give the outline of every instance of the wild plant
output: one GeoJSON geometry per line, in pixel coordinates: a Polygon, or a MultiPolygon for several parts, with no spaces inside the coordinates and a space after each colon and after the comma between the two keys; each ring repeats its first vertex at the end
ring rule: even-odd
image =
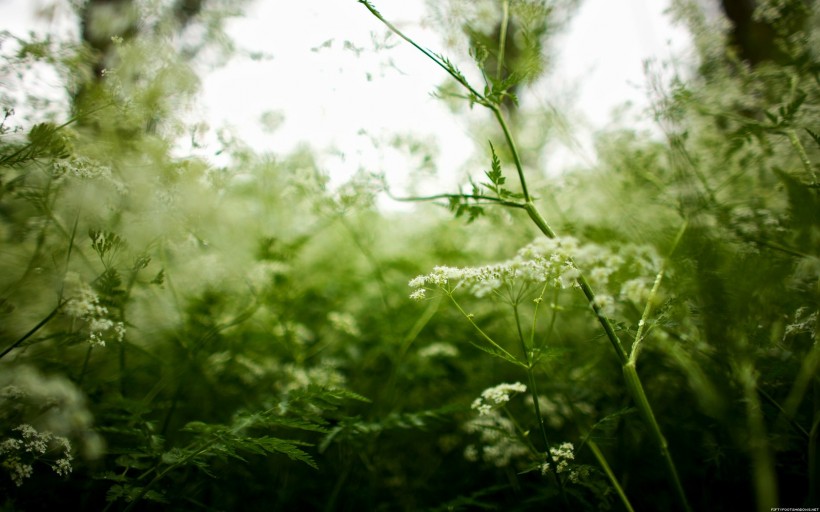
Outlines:
{"type": "MultiPolygon", "coordinates": [[[[306,292],[293,263],[314,232],[305,193],[286,210],[259,216],[236,204],[271,210],[318,171],[295,156],[283,166],[235,147],[229,149],[261,183],[269,180],[268,198],[259,201],[254,187],[246,187],[195,157],[175,157],[173,138],[184,125],[178,105],[189,98],[195,82],[192,70],[169,38],[168,13],[155,13],[157,25],[140,37],[111,35],[105,72],[90,78],[86,73],[95,61],[84,46],[4,37],[4,75],[24,77],[30,62],[57,66],[68,89],[83,94],[53,103],[2,93],[6,114],[0,134],[0,222],[3,245],[0,276],[2,327],[0,331],[0,468],[5,510],[47,506],[53,499],[42,488],[62,489],[66,500],[86,509],[127,510],[198,499],[205,479],[215,481],[237,462],[285,460],[317,469],[314,456],[307,452],[345,414],[341,409],[367,398],[343,389],[347,379],[319,334],[324,330],[338,338],[359,336],[355,319],[339,304],[323,303],[323,325],[306,327],[315,311],[302,310],[292,298],[306,292]],[[300,225],[288,219],[298,209],[306,210],[300,225]],[[247,236],[234,228],[234,220],[248,228],[247,236]],[[304,168],[286,178],[284,169],[304,168]]],[[[215,18],[202,45],[218,35],[223,15],[215,18]]],[[[228,493],[220,501],[238,509],[239,498],[228,493]]],[[[314,185],[311,199],[319,204],[322,191],[314,185]]]]}
{"type": "MultiPolygon", "coordinates": [[[[751,478],[758,509],[766,511],[778,503],[775,467],[762,409],[762,396],[789,419],[806,390],[805,372],[815,370],[814,348],[792,387],[787,410],[766,392],[755,367],[758,361],[748,341],[751,334],[742,320],[752,311],[727,309],[732,302],[725,296],[729,287],[744,287],[723,281],[729,249],[715,239],[719,231],[734,230],[740,246],[766,248],[767,268],[777,268],[776,275],[753,281],[765,289],[797,270],[809,295],[816,296],[817,272],[804,270],[816,259],[816,227],[817,219],[816,168],[794,126],[802,126],[808,138],[818,139],[804,116],[815,109],[817,86],[811,79],[816,56],[810,48],[801,16],[817,17],[817,11],[802,4],[761,7],[756,15],[773,24],[794,67],[788,71],[779,68],[771,77],[767,67],[754,73],[754,78],[763,80],[755,92],[781,90],[782,103],[757,105],[739,115],[703,111],[716,102],[695,100],[681,78],[675,77],[673,93],[659,95],[658,112],[669,141],[669,166],[675,174],[668,184],[649,173],[634,176],[653,184],[677,206],[677,215],[662,212],[668,231],[663,236],[663,258],[653,248],[640,248],[649,263],[630,267],[631,272],[611,280],[622,288],[616,293],[598,294],[618,267],[587,260],[586,254],[597,250],[557,235],[543,215],[530,188],[510,121],[507,102],[515,103],[514,87],[523,79],[505,68],[505,50],[512,2],[503,2],[496,42],[472,45],[471,52],[484,83],[475,87],[449,58],[422,47],[380,14],[371,1],[360,1],[375,18],[447,73],[462,92],[447,90],[450,96],[487,109],[497,123],[519,185],[510,189],[495,146],[490,142],[490,167],[481,183],[470,179],[470,192],[444,193],[410,200],[445,200],[452,213],[473,222],[491,205],[524,212],[550,243],[536,250],[529,246],[508,262],[474,268],[439,267],[411,281],[413,300],[425,300],[432,289],[446,296],[475,330],[479,338],[472,345],[525,371],[540,444],[531,447],[547,467],[559,467],[555,447],[545,427],[535,373],[550,342],[561,306],[558,294],[567,287],[580,291],[615,353],[627,391],[659,453],[679,508],[691,511],[684,484],[636,364],[644,350],[649,334],[688,377],[694,393],[704,402],[712,402],[710,413],[728,420],[717,401],[739,399],[746,404],[742,426],[730,425],[729,429],[740,433],[753,468],[751,478]],[[772,226],[762,237],[727,212],[733,202],[750,218],[747,204],[759,201],[752,194],[747,201],[723,198],[729,192],[756,190],[765,182],[779,182],[788,193],[765,196],[761,202],[788,200],[790,215],[800,219],[798,231],[804,233],[799,249],[772,232],[785,218],[756,221],[772,226]],[[467,295],[508,306],[514,320],[500,333],[516,340],[517,349],[493,334],[460,297],[467,295]],[[720,372],[738,386],[721,396],[702,372],[713,364],[702,360],[702,370],[687,353],[703,342],[727,354],[720,372]],[[770,155],[790,145],[793,153],[781,157],[798,163],[802,170],[796,174],[761,165],[757,174],[749,172],[750,142],[756,138],[770,155]],[[713,151],[701,161],[692,155],[689,140],[712,132],[709,128],[699,133],[685,123],[717,116],[722,138],[730,131],[728,148],[722,141],[699,139],[699,146],[713,151]],[[740,162],[736,170],[709,169],[709,155],[740,162]],[[664,297],[664,280],[674,263],[676,295],[664,297]],[[680,285],[693,275],[699,289],[693,293],[680,285]],[[695,317],[679,309],[686,303],[696,311],[695,317]],[[617,315],[618,306],[630,310],[626,316],[617,315]],[[630,337],[631,346],[622,344],[622,336],[630,337]],[[768,138],[774,135],[782,137],[776,145],[768,138]],[[726,324],[728,314],[739,324],[726,324]],[[797,260],[782,261],[783,253],[797,260]],[[706,222],[716,222],[717,230],[706,222]]],[[[740,89],[757,87],[740,62],[729,57],[725,62],[707,61],[710,80],[735,65],[741,78],[726,73],[716,81],[740,89]]],[[[647,237],[616,223],[607,233],[619,242],[611,257],[617,261],[629,242],[647,237]]],[[[600,449],[592,442],[587,443],[627,510],[633,508],[600,449]]],[[[815,500],[816,451],[806,428],[793,424],[809,444],[808,500],[815,500]]],[[[706,34],[695,5],[682,3],[678,7],[696,31],[706,34]]],[[[652,203],[628,194],[618,200],[639,205],[652,203]]],[[[486,428],[499,432],[505,430],[496,419],[485,423],[486,428]]],[[[557,478],[555,482],[566,505],[565,479],[557,478]]],[[[757,321],[748,319],[761,328],[772,323],[772,318],[757,321]]],[[[477,408],[487,414],[491,404],[479,401],[477,408]]],[[[521,438],[529,441],[528,429],[517,429],[521,438]]],[[[725,41],[708,49],[728,47],[725,41]]],[[[582,183],[578,200],[585,201],[582,183]]]]}
{"type": "MultiPolygon", "coordinates": [[[[111,26],[125,27],[122,34],[96,32],[81,44],[52,37],[0,37],[0,369],[0,509],[53,509],[68,503],[84,510],[456,510],[497,509],[648,510],[684,508],[711,510],[817,504],[818,322],[817,77],[815,8],[799,1],[761,3],[757,18],[776,30],[781,62],[750,66],[735,56],[723,29],[686,2],[675,11],[694,30],[700,58],[691,70],[682,61],[650,68],[650,92],[661,138],[623,126],[598,134],[597,161],[549,179],[539,171],[546,138],[541,111],[514,100],[540,84],[548,35],[556,28],[541,2],[459,3],[493,17],[457,26],[469,42],[477,71],[464,73],[445,57],[423,49],[450,81],[437,92],[446,100],[482,109],[495,123],[476,123],[486,171],[474,173],[461,190],[425,198],[451,211],[383,212],[374,207],[374,177],[366,172],[334,190],[315,149],[306,146],[288,155],[259,154],[222,129],[210,144],[185,116],[197,83],[196,64],[214,55],[201,49],[230,47],[220,31],[228,2],[124,2],[135,9],[111,26]],[[41,67],[56,72],[43,82],[63,84],[56,98],[38,97],[41,67]]],[[[395,141],[417,163],[430,167],[426,138],[413,136],[395,141]]],[[[86,7],[109,3],[76,1],[76,21],[93,19],[86,7]]],[[[578,3],[568,0],[554,4],[555,11],[578,3]]],[[[448,10],[449,27],[462,22],[448,10]]]]}

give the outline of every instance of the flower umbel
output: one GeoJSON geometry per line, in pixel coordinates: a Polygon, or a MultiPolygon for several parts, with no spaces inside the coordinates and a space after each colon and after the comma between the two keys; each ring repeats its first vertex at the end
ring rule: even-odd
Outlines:
{"type": "Polygon", "coordinates": [[[29,424],[22,424],[12,429],[13,434],[0,442],[0,466],[8,472],[12,480],[18,487],[22,485],[24,480],[32,475],[34,462],[44,460],[50,451],[60,452],[60,457],[49,465],[59,476],[64,476],[72,471],[71,463],[73,459],[70,442],[64,437],[54,435],[47,431],[38,431],[29,424]]]}
{"type": "Polygon", "coordinates": [[[521,393],[526,392],[527,387],[519,382],[510,384],[508,383],[503,383],[483,391],[481,397],[475,399],[472,404],[471,408],[478,411],[480,415],[488,415],[496,407],[504,404],[509,401],[511,396],[515,393],[521,393]]]}
{"type": "Polygon", "coordinates": [[[68,298],[64,311],[70,316],[85,322],[88,333],[88,342],[93,346],[104,347],[107,341],[123,341],[126,331],[125,324],[120,321],[115,321],[110,318],[108,308],[100,304],[98,296],[87,283],[83,282],[78,274],[69,271],[65,277],[66,294],[68,298]]]}

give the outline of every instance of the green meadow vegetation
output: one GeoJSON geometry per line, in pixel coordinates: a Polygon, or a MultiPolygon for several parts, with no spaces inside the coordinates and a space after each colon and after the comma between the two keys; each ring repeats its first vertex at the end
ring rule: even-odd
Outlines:
{"type": "MultiPolygon", "coordinates": [[[[365,169],[337,187],[310,145],[285,155],[260,152],[223,133],[218,161],[195,152],[198,129],[186,113],[196,100],[200,59],[223,60],[238,52],[224,31],[226,21],[242,11],[228,0],[110,2],[93,0],[56,4],[71,10],[80,30],[77,40],[33,33],[0,33],[0,460],[0,511],[129,510],[628,511],[818,510],[820,409],[820,34],[820,7],[807,0],[760,0],[752,18],[772,42],[764,56],[745,54],[726,19],[692,1],[673,1],[672,13],[694,36],[695,60],[647,65],[650,131],[620,123],[595,135],[595,160],[558,174],[546,168],[563,116],[527,100],[551,70],[550,40],[577,8],[578,1],[500,0],[430,3],[430,22],[452,46],[428,49],[366,0],[350,1],[349,8],[442,72],[437,94],[457,115],[484,116],[472,129],[478,143],[460,187],[421,197],[394,197],[382,169],[365,169]],[[412,209],[389,210],[376,206],[383,197],[414,204],[412,209]],[[40,83],[60,84],[60,98],[42,92],[40,83]],[[183,151],[178,141],[191,139],[193,150],[183,151]]],[[[398,140],[408,162],[430,162],[438,148],[398,140]]],[[[423,102],[427,90],[405,100],[423,102]]]]}

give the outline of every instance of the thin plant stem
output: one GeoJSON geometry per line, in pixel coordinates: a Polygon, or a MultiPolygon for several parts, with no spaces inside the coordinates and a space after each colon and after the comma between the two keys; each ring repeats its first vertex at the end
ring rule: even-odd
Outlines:
{"type": "Polygon", "coordinates": [[[820,459],[820,453],[818,453],[818,435],[820,431],[820,414],[815,410],[815,417],[811,431],[810,430],[808,449],[809,496],[809,504],[816,505],[818,502],[818,495],[820,492],[820,474],[818,471],[818,459],[820,459]]]}
{"type": "Polygon", "coordinates": [[[518,337],[521,344],[522,351],[526,362],[528,367],[532,367],[531,355],[529,347],[527,346],[521,325],[520,316],[518,309],[518,303],[512,305],[516,326],[518,337]]]}
{"type": "Polygon", "coordinates": [[[29,331],[7,348],[0,354],[0,358],[5,356],[14,349],[18,347],[56,316],[59,311],[66,302],[60,302],[52,311],[29,331]]]}
{"type": "Polygon", "coordinates": [[[496,80],[501,80],[504,63],[505,51],[509,21],[509,15],[510,1],[506,0],[502,4],[503,11],[499,39],[499,47],[497,59],[496,76],[496,80]]]}
{"type": "Polygon", "coordinates": [[[381,396],[385,397],[385,401],[390,402],[395,390],[395,386],[401,366],[408,351],[421,332],[437,312],[441,302],[441,296],[438,296],[432,300],[404,337],[391,369],[390,373],[384,386],[381,396]]]}
{"type": "Polygon", "coordinates": [[[514,416],[505,405],[502,405],[500,409],[504,411],[506,418],[509,419],[518,435],[519,440],[524,444],[525,444],[532,454],[536,456],[540,455],[540,452],[532,442],[528,433],[520,424],[514,416]]]}
{"type": "MultiPolygon", "coordinates": [[[[190,460],[204,452],[217,442],[217,440],[215,440],[204,444],[204,446],[191,453],[190,455],[171,465],[161,472],[158,472],[155,477],[144,486],[139,493],[126,507],[123,512],[127,512],[133,509],[139,501],[141,501],[154,485],[158,482],[170,472],[175,469],[185,464],[190,460]]],[[[103,512],[107,511],[114,502],[112,500],[103,512]]]]}
{"type": "Polygon", "coordinates": [[[545,448],[546,456],[554,470],[554,475],[561,495],[564,502],[568,504],[568,498],[562,481],[557,472],[557,462],[552,453],[551,446],[549,442],[539,404],[537,387],[534,372],[532,367],[528,366],[527,371],[528,385],[533,403],[533,407],[539,429],[545,448]]]}
{"type": "MultiPolygon", "coordinates": [[[[505,139],[513,158],[522,191],[523,198],[525,202],[525,206],[530,205],[535,208],[532,203],[532,199],[529,193],[519,153],[509,128],[506,122],[499,106],[491,103],[489,107],[491,109],[503,131],[505,139]]],[[[552,238],[556,238],[553,232],[552,236],[546,235],[552,238]]]]}
{"type": "Polygon", "coordinates": [[[549,285],[545,283],[544,287],[543,287],[539,296],[534,300],[535,304],[533,311],[532,321],[529,340],[530,345],[531,349],[535,350],[535,338],[537,323],[538,313],[539,307],[543,301],[543,297],[546,292],[548,286],[549,285]]]}
{"type": "Polygon", "coordinates": [[[783,404],[783,413],[786,418],[790,420],[794,418],[800,405],[803,401],[808,391],[812,381],[816,379],[817,371],[820,366],[820,343],[815,342],[808,354],[804,357],[790,390],[783,404]]]}
{"type": "Polygon", "coordinates": [[[359,0],[365,7],[391,31],[410,44],[434,62],[456,80],[472,94],[477,99],[482,98],[482,95],[470,85],[464,77],[455,71],[452,67],[447,65],[442,59],[426,49],[420,46],[413,40],[384,18],[368,0],[359,0]]]}
{"type": "Polygon", "coordinates": [[[746,406],[746,418],[749,435],[749,451],[756,502],[758,512],[767,512],[774,509],[778,503],[778,493],[776,473],[774,467],[775,462],[767,438],[765,422],[758,394],[755,373],[752,363],[747,359],[733,366],[733,372],[741,385],[743,398],[746,406]]]}
{"type": "MultiPolygon", "coordinates": [[[[599,306],[594,292],[582,272],[575,281],[582,291],[611,344],[622,367],[626,385],[643,416],[660,448],[667,467],[668,474],[678,496],[681,505],[687,512],[691,510],[666,442],[645,393],[635,366],[635,362],[630,360],[611,322],[599,306]]],[[[420,51],[446,71],[470,93],[472,100],[490,109],[493,113],[503,133],[514,162],[522,191],[523,206],[529,217],[544,235],[554,240],[557,236],[536,207],[529,193],[521,159],[513,136],[498,104],[486,99],[474,89],[460,73],[432,53],[422,48],[381,16],[368,0],[359,0],[375,16],[391,30],[420,51]]],[[[702,181],[708,193],[713,197],[704,177],[695,169],[696,174],[702,181]]],[[[479,330],[495,347],[499,346],[479,330]]],[[[680,145],[684,156],[686,150],[680,145]]],[[[532,368],[527,364],[528,373],[532,368]]],[[[475,325],[471,318],[464,314],[475,325]]]]}
{"type": "Polygon", "coordinates": [[[764,390],[758,386],[757,391],[767,402],[778,410],[780,414],[796,432],[800,434],[805,440],[809,440],[810,436],[809,432],[801,425],[791,417],[787,416],[786,411],[783,406],[764,390]]]}
{"type": "Polygon", "coordinates": [[[619,497],[626,510],[629,512],[635,512],[629,500],[615,475],[614,474],[605,457],[597,445],[592,439],[588,439],[586,443],[590,450],[596,458],[610,481],[619,497]]]}
{"type": "Polygon", "coordinates": [[[479,333],[482,337],[504,356],[504,359],[515,364],[526,367],[527,365],[523,363],[516,358],[509,352],[498,344],[475,323],[471,315],[467,314],[461,307],[455,299],[452,294],[448,294],[454,304],[459,311],[471,324],[479,333]]]}
{"type": "Polygon", "coordinates": [[[551,312],[549,325],[545,332],[543,340],[538,347],[539,350],[546,344],[549,337],[553,331],[557,320],[557,312],[559,308],[557,303],[558,299],[559,289],[555,287],[552,303],[551,301],[550,308],[551,312]]]}
{"type": "Polygon", "coordinates": [[[679,244],[688,226],[688,221],[684,221],[674,240],[668,256],[663,261],[654,281],[652,289],[651,289],[642,315],[639,321],[635,339],[630,352],[629,361],[636,364],[644,337],[644,330],[651,314],[655,300],[665,273],[667,262],[679,244]]]}
{"type": "Polygon", "coordinates": [[[546,458],[550,461],[551,466],[554,470],[553,474],[563,500],[567,504],[569,503],[562,480],[557,473],[557,462],[552,453],[551,447],[541,413],[539,400],[532,358],[525,341],[522,330],[517,304],[513,304],[513,309],[519,338],[526,363],[526,370],[528,381],[528,387],[533,403],[533,407],[536,419],[545,448],[546,458]]]}
{"type": "Polygon", "coordinates": [[[638,410],[648,427],[661,452],[661,456],[665,463],[666,469],[682,507],[688,512],[692,510],[690,506],[669,450],[667,441],[662,432],[647,397],[633,361],[629,361],[623,367],[623,372],[627,387],[635,402],[638,410]]]}
{"type": "Polygon", "coordinates": [[[794,129],[793,128],[786,129],[786,134],[791,144],[798,154],[799,157],[804,168],[811,179],[814,186],[818,184],[816,173],[815,173],[810,160],[794,129]]]}
{"type": "Polygon", "coordinates": [[[77,381],[78,385],[81,385],[84,379],[87,372],[90,361],[91,354],[93,350],[93,345],[89,345],[83,363],[79,376],[77,381]]]}

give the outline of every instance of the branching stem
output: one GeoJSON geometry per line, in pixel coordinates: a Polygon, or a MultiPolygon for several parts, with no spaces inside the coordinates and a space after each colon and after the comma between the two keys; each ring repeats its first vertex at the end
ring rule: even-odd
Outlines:
{"type": "MultiPolygon", "coordinates": [[[[576,282],[586,298],[611,344],[622,367],[627,389],[635,402],[659,447],[667,468],[668,474],[683,509],[687,512],[691,510],[665,439],[656,420],[635,367],[634,357],[637,357],[637,351],[633,352],[633,360],[628,356],[611,322],[601,309],[594,293],[583,273],[579,273],[576,282]]],[[[523,207],[530,218],[544,235],[552,239],[558,238],[535,205],[529,192],[521,160],[514,138],[498,103],[480,94],[469,84],[464,76],[441,58],[421,47],[382,17],[368,0],[359,0],[375,16],[392,31],[416,48],[442,68],[470,93],[470,101],[484,106],[492,111],[502,131],[516,168],[522,192],[523,204],[515,207],[523,207]]],[[[539,423],[546,444],[547,440],[539,409],[532,366],[523,338],[520,335],[525,353],[527,370],[539,423]]],[[[468,319],[493,346],[501,350],[505,357],[512,357],[507,351],[502,349],[473,322],[471,316],[464,314],[468,319]]],[[[446,194],[436,198],[446,198],[446,194]]],[[[562,496],[566,497],[561,486],[562,496]]],[[[518,321],[518,314],[516,309],[516,321],[518,321]]],[[[456,302],[459,310],[464,313],[456,302]]]]}

